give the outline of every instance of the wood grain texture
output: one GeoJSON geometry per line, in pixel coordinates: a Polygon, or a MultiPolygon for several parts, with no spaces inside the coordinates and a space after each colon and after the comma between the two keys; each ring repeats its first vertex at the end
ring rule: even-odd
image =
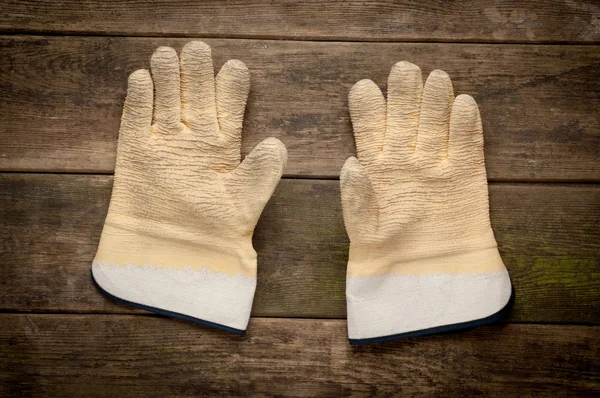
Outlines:
{"type": "Polygon", "coordinates": [[[97,0],[37,0],[33,1],[5,0],[0,4],[0,30],[7,32],[40,32],[140,36],[197,36],[318,40],[384,41],[519,42],[550,42],[587,43],[600,41],[600,6],[594,0],[528,1],[509,0],[483,1],[441,1],[422,3],[407,0],[366,2],[355,0],[343,2],[312,0],[298,2],[293,0],[230,0],[225,3],[221,1],[135,0],[108,2],[97,0]]]}
{"type": "Polygon", "coordinates": [[[239,337],[187,323],[158,317],[121,315],[29,315],[5,314],[0,316],[0,391],[3,396],[180,396],[197,395],[242,396],[263,394],[281,396],[388,396],[420,393],[457,396],[486,395],[521,396],[538,395],[556,396],[591,395],[600,393],[600,334],[597,326],[509,325],[477,328],[467,332],[404,340],[371,346],[352,347],[347,343],[346,322],[339,320],[301,320],[252,318],[246,335],[239,337]]]}
{"type": "MultiPolygon", "coordinates": [[[[90,277],[90,265],[96,250],[108,204],[112,182],[111,176],[0,174],[0,310],[25,311],[128,313],[132,310],[104,298],[93,286],[90,277]]],[[[508,268],[516,290],[516,304],[509,319],[514,322],[557,322],[600,323],[600,185],[522,184],[492,183],[490,187],[492,222],[503,258],[508,268]]],[[[258,253],[258,284],[253,311],[254,316],[345,318],[345,276],[348,248],[342,217],[338,181],[283,179],[262,216],[254,236],[254,246],[258,253]]]]}
{"type": "MultiPolygon", "coordinates": [[[[491,180],[552,181],[600,181],[600,170],[597,166],[597,155],[600,151],[600,46],[578,46],[357,43],[237,40],[206,40],[212,45],[216,70],[229,58],[238,57],[249,66],[252,77],[252,86],[244,127],[243,152],[247,153],[264,138],[275,135],[288,146],[289,158],[286,176],[337,178],[344,160],[355,152],[347,105],[347,95],[351,85],[367,76],[384,88],[392,65],[399,60],[409,60],[421,66],[425,74],[438,67],[448,72],[453,80],[456,94],[469,93],[478,101],[483,118],[488,176],[491,180]]],[[[0,36],[0,88],[4,94],[0,99],[0,112],[5,116],[0,123],[0,170],[111,173],[114,167],[117,134],[128,74],[139,68],[147,68],[152,50],[161,45],[171,45],[179,50],[188,39],[109,38],[0,36]]]]}

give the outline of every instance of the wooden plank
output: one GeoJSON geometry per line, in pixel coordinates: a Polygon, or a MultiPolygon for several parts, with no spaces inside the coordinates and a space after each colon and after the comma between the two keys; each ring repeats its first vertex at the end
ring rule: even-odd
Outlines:
{"type": "Polygon", "coordinates": [[[132,0],[113,2],[94,0],[33,1],[5,0],[0,5],[0,30],[7,32],[39,32],[138,36],[189,36],[318,40],[380,41],[525,42],[591,43],[600,41],[599,15],[600,7],[594,0],[529,1],[507,0],[463,2],[432,2],[419,4],[408,0],[367,2],[355,0],[341,2],[313,0],[299,2],[291,0],[235,0],[223,1],[132,0]]]}
{"type": "Polygon", "coordinates": [[[3,396],[157,396],[162,397],[196,395],[245,396],[249,395],[306,396],[370,396],[425,393],[458,396],[485,395],[498,396],[600,394],[600,334],[597,326],[510,325],[478,328],[466,332],[403,340],[380,345],[352,347],[347,342],[346,322],[339,320],[307,320],[252,318],[246,336],[239,337],[184,322],[155,317],[116,315],[34,315],[4,314],[0,317],[0,391],[3,396]]]}
{"type": "MultiPolygon", "coordinates": [[[[600,151],[600,80],[597,72],[600,68],[600,46],[584,46],[351,43],[236,40],[207,40],[212,46],[217,69],[227,58],[238,57],[247,63],[252,73],[252,89],[245,121],[243,147],[244,155],[265,137],[276,136],[287,145],[290,154],[286,176],[337,177],[344,160],[355,152],[347,105],[348,90],[357,81],[368,76],[384,88],[391,65],[400,60],[410,60],[422,66],[424,73],[440,67],[452,75],[456,94],[470,93],[477,99],[483,116],[488,174],[491,180],[600,181],[597,155],[600,151]]],[[[0,88],[4,94],[0,99],[0,112],[5,116],[0,123],[0,170],[111,173],[114,168],[117,133],[128,73],[147,66],[152,51],[159,45],[171,45],[179,49],[188,39],[99,38],[71,37],[6,37],[0,37],[0,88]]]]}
{"type": "MultiPolygon", "coordinates": [[[[89,268],[97,246],[108,204],[112,182],[111,176],[0,174],[0,310],[24,311],[128,313],[129,309],[104,298],[92,285],[89,268]]],[[[600,185],[520,184],[493,183],[490,187],[492,222],[501,251],[517,292],[516,304],[509,319],[514,322],[557,322],[600,323],[600,185]]],[[[259,255],[258,285],[253,310],[253,316],[345,318],[345,275],[348,246],[341,213],[338,181],[284,179],[259,220],[253,243],[259,255]]]]}

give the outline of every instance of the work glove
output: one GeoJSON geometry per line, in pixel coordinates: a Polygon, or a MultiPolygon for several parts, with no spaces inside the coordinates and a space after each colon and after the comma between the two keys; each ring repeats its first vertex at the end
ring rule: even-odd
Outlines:
{"type": "Polygon", "coordinates": [[[473,98],[467,95],[454,96],[450,77],[442,70],[433,70],[423,88],[421,70],[409,62],[400,62],[393,67],[389,76],[387,102],[379,88],[371,80],[361,80],[349,92],[349,105],[358,158],[350,157],[341,170],[341,187],[344,221],[350,241],[347,281],[348,332],[351,344],[365,344],[459,329],[492,322],[502,316],[512,298],[510,278],[499,254],[489,218],[488,189],[484,159],[482,126],[478,108],[473,98]]]}
{"type": "Polygon", "coordinates": [[[151,72],[139,70],[131,74],[120,127],[113,191],[98,250],[92,266],[93,279],[101,290],[118,301],[161,314],[189,320],[239,334],[247,328],[256,285],[257,257],[251,241],[254,228],[263,209],[279,181],[287,158],[286,147],[274,137],[264,140],[240,163],[241,130],[250,84],[249,71],[241,61],[230,59],[214,77],[210,46],[196,40],[184,46],[180,59],[171,47],[159,47],[151,58],[151,72]]]}

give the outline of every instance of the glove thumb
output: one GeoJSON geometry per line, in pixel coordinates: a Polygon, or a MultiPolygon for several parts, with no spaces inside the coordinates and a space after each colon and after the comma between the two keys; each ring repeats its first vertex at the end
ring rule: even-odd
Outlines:
{"type": "Polygon", "coordinates": [[[340,182],[341,186],[342,206],[345,226],[349,237],[351,241],[359,239],[362,236],[376,234],[378,215],[378,207],[374,189],[365,169],[355,157],[349,157],[345,163],[341,171],[340,182]]]}
{"type": "Polygon", "coordinates": [[[254,149],[232,173],[229,180],[228,189],[237,200],[244,214],[246,219],[253,221],[253,227],[256,223],[261,213],[274,191],[283,173],[287,160],[287,150],[283,143],[277,139],[272,137],[264,140],[255,147],[254,149]]]}

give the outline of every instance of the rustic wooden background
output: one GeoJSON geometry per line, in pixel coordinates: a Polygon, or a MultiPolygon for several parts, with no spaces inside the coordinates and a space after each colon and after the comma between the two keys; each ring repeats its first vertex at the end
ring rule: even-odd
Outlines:
{"type": "Polygon", "coordinates": [[[398,393],[521,395],[591,395],[600,393],[600,5],[597,1],[435,1],[417,6],[415,1],[311,1],[233,0],[22,1],[2,0],[0,7],[0,396],[152,396],[272,394],[298,396],[393,395],[398,393]],[[264,137],[277,136],[287,145],[290,155],[286,174],[260,220],[254,240],[259,256],[259,282],[248,332],[242,338],[118,305],[100,295],[91,283],[89,267],[98,242],[111,190],[119,118],[129,72],[147,67],[154,47],[167,44],[178,49],[190,38],[204,38],[213,48],[216,69],[228,58],[241,58],[252,71],[252,88],[244,128],[244,155],[264,137]],[[342,162],[355,151],[347,107],[347,91],[357,80],[368,77],[384,87],[391,65],[403,59],[420,65],[425,74],[438,67],[452,75],[456,94],[469,93],[477,99],[483,115],[493,228],[518,296],[508,322],[464,332],[352,348],[347,344],[344,289],[348,242],[343,226],[337,180],[342,162]]]}

